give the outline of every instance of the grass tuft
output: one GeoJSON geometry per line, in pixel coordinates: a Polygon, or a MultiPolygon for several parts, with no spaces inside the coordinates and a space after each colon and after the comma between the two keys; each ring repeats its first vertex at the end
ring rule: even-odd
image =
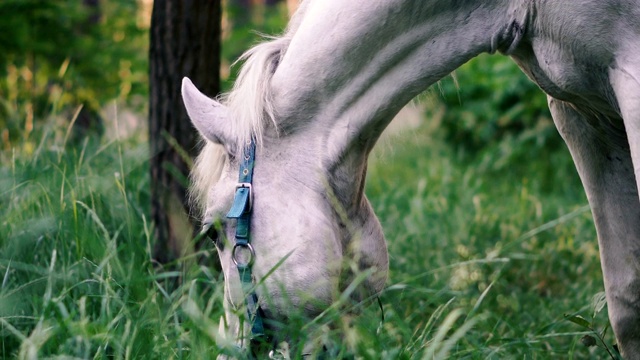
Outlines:
{"type": "MultiPolygon", "coordinates": [[[[370,359],[461,359],[556,358],[595,359],[609,356],[613,341],[606,315],[595,230],[579,181],[567,153],[495,168],[488,166],[486,156],[501,149],[489,149],[477,161],[457,156],[451,147],[432,139],[437,135],[426,126],[378,148],[370,161],[367,193],[387,235],[391,263],[390,282],[380,298],[384,316],[378,307],[347,303],[350,286],[338,302],[310,323],[294,318],[288,331],[302,339],[316,337],[335,345],[331,356],[370,359]],[[350,305],[358,309],[358,317],[344,312],[350,305]]],[[[0,357],[5,358],[207,359],[222,353],[239,356],[233,345],[219,333],[218,326],[222,314],[223,282],[221,275],[184,258],[184,272],[155,270],[151,258],[152,226],[149,222],[148,148],[142,138],[102,141],[94,137],[74,146],[65,145],[65,137],[51,136],[61,130],[50,128],[28,152],[19,146],[1,155],[0,178],[0,357]],[[182,285],[169,291],[178,278],[182,285]]],[[[302,354],[294,348],[281,347],[275,355],[281,358],[297,358],[302,354]]],[[[356,276],[354,286],[370,274],[356,276]]],[[[199,255],[216,256],[212,248],[199,255]]]]}

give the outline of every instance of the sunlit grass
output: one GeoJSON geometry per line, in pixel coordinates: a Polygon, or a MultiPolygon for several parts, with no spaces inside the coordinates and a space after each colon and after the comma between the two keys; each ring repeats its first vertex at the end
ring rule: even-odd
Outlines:
{"type": "MultiPolygon", "coordinates": [[[[603,290],[595,230],[579,179],[568,155],[554,153],[543,159],[525,159],[496,171],[486,164],[492,161],[481,154],[473,161],[457,159],[451,148],[432,138],[438,134],[416,133],[403,136],[382,149],[369,169],[368,192],[385,230],[391,256],[391,273],[389,287],[384,296],[391,313],[398,312],[398,321],[389,321],[417,332],[440,305],[449,302],[451,307],[461,309],[469,316],[481,316],[453,350],[454,357],[471,358],[601,358],[609,355],[602,349],[582,347],[580,340],[589,330],[565,320],[565,316],[577,313],[593,315],[592,298],[603,290]]],[[[598,313],[594,321],[602,331],[608,324],[605,311],[598,313]]],[[[613,340],[608,330],[607,346],[611,346],[613,340]]]]}
{"type": "MultiPolygon", "coordinates": [[[[331,355],[370,359],[601,358],[608,355],[602,347],[584,347],[579,339],[594,332],[566,319],[564,315],[582,315],[596,331],[607,327],[606,311],[594,312],[593,297],[603,290],[595,231],[577,175],[567,155],[550,154],[547,159],[525,159],[509,166],[491,167],[491,151],[475,160],[460,159],[426,127],[381,145],[370,162],[367,192],[383,225],[389,244],[391,271],[387,288],[381,296],[384,316],[376,304],[360,309],[358,315],[346,315],[343,305],[333,307],[313,321],[315,328],[293,322],[301,338],[316,336],[336,345],[331,355]]],[[[221,352],[237,354],[231,345],[225,347],[217,331],[222,309],[222,276],[191,261],[183,272],[161,272],[151,260],[152,225],[149,221],[148,149],[145,143],[136,139],[88,140],[76,146],[63,146],[55,138],[44,136],[34,143],[34,152],[4,152],[0,176],[0,338],[0,355],[4,358],[70,357],[75,358],[184,358],[195,359],[210,358],[221,352]]],[[[609,347],[613,341],[610,330],[603,337],[609,347]]],[[[216,256],[211,250],[201,255],[216,256]]]]}

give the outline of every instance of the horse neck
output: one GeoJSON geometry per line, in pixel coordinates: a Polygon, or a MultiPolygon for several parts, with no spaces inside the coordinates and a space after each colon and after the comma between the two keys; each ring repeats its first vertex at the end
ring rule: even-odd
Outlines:
{"type": "Polygon", "coordinates": [[[511,43],[509,37],[512,24],[521,18],[530,0],[486,0],[481,2],[474,0],[366,0],[345,2],[341,0],[307,0],[306,11],[272,79],[272,90],[279,116],[286,124],[287,118],[300,122],[301,118],[317,122],[318,118],[339,122],[342,115],[350,110],[357,112],[360,118],[373,114],[388,119],[412,98],[468,60],[484,52],[506,51],[511,43]],[[364,103],[368,111],[359,108],[364,103]]]}
{"type": "MultiPolygon", "coordinates": [[[[346,2],[342,0],[308,0],[305,13],[271,81],[271,88],[276,109],[282,127],[305,128],[324,144],[329,171],[348,173],[361,172],[361,165],[382,131],[398,111],[414,97],[470,59],[484,52],[509,51],[522,36],[526,14],[528,0],[487,0],[480,3],[474,0],[366,0],[346,2]]],[[[354,187],[340,192],[359,195],[349,203],[360,204],[362,180],[347,186],[354,187]]]]}

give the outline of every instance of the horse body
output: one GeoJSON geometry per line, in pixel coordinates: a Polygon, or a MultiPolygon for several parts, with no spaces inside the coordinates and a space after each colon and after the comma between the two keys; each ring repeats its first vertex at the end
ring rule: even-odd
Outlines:
{"type": "Polygon", "coordinates": [[[640,24],[637,20],[640,13],[640,4],[627,1],[591,1],[586,4],[573,2],[544,2],[538,12],[532,36],[511,54],[522,70],[548,94],[549,106],[556,126],[569,148],[588,196],[597,230],[610,320],[623,353],[629,359],[640,359],[640,202],[638,194],[640,173],[640,76],[640,24]]]}
{"type": "MultiPolygon", "coordinates": [[[[607,0],[558,1],[542,0],[368,0],[366,5],[359,1],[305,0],[284,36],[253,50],[226,107],[203,97],[187,84],[183,89],[186,106],[197,129],[211,142],[225,146],[226,164],[216,184],[200,181],[208,194],[205,222],[224,217],[223,210],[230,206],[237,169],[236,152],[250,133],[258,134],[253,225],[258,279],[285,257],[290,256],[266,281],[261,293],[272,299],[288,298],[314,316],[335,298],[353,276],[342,264],[355,257],[358,271],[375,268],[378,274],[365,283],[358,299],[381,290],[389,264],[381,228],[363,192],[367,156],[389,121],[408,101],[459,66],[483,52],[511,55],[525,73],[549,95],[549,106],[558,129],[568,145],[585,188],[597,227],[610,319],[624,356],[640,360],[640,200],[638,193],[640,174],[640,20],[640,4],[630,0],[607,0]],[[317,301],[312,304],[299,295],[310,292],[317,301]],[[232,123],[251,124],[248,128],[233,127],[232,123]],[[243,105],[253,111],[239,111],[243,105]]],[[[228,250],[220,249],[227,284],[230,304],[241,299],[228,250]]],[[[287,319],[287,306],[263,302],[269,317],[287,319]]],[[[223,231],[232,239],[233,223],[225,223],[223,231]]],[[[209,166],[206,155],[199,169],[209,166]]]]}

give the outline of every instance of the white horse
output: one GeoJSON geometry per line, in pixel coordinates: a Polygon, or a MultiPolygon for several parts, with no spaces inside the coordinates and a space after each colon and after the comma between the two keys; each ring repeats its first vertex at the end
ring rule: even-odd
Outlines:
{"type": "MultiPolygon", "coordinates": [[[[254,276],[258,283],[271,268],[277,268],[258,288],[257,294],[266,319],[285,321],[295,307],[313,317],[331,303],[357,272],[372,268],[374,273],[354,296],[359,299],[382,290],[389,262],[382,230],[363,192],[368,154],[394,115],[415,96],[475,56],[486,52],[508,54],[545,93],[556,125],[569,148],[587,193],[597,228],[610,320],[622,353],[628,359],[640,359],[640,200],[638,193],[640,174],[640,1],[631,0],[305,0],[284,35],[249,50],[238,81],[223,105],[200,94],[187,79],[183,85],[183,95],[191,120],[207,142],[194,170],[195,188],[205,210],[204,223],[221,222],[220,232],[233,242],[235,221],[226,221],[224,214],[233,201],[243,144],[253,136],[258,142],[255,168],[251,239],[255,251],[254,276]],[[358,268],[342,266],[346,259],[355,259],[358,268]]],[[[225,278],[230,331],[241,338],[243,330],[230,314],[233,308],[242,307],[244,296],[237,271],[232,264],[231,246],[219,246],[225,278]]]]}

